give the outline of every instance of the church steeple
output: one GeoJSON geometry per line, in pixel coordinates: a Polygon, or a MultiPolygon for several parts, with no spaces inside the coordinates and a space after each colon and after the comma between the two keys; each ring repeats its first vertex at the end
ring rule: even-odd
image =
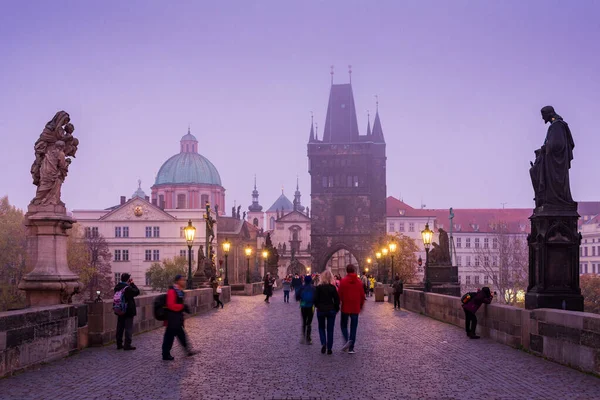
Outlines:
{"type": "Polygon", "coordinates": [[[297,175],[297,183],[296,190],[294,196],[294,200],[293,205],[294,203],[294,209],[297,211],[304,212],[305,208],[305,207],[301,205],[301,193],[299,189],[299,179],[297,175]]]}
{"type": "Polygon", "coordinates": [[[254,189],[252,192],[252,203],[248,208],[250,212],[261,212],[263,208],[259,203],[259,193],[257,189],[256,180],[256,176],[255,174],[254,181],[254,189]]]}
{"type": "Polygon", "coordinates": [[[309,143],[315,142],[314,124],[314,118],[311,112],[311,126],[310,130],[309,143]]]}
{"type": "Polygon", "coordinates": [[[373,141],[376,143],[385,143],[380,118],[378,112],[376,112],[375,120],[374,122],[372,134],[373,141]]]}
{"type": "Polygon", "coordinates": [[[365,135],[370,136],[372,135],[370,123],[370,114],[368,110],[367,111],[368,121],[367,130],[367,134],[365,135]]]}

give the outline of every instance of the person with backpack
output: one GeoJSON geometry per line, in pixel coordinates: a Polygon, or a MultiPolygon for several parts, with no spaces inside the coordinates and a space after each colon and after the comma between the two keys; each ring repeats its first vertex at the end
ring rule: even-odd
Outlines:
{"type": "Polygon", "coordinates": [[[291,278],[289,275],[283,280],[282,281],[282,288],[284,295],[284,303],[289,303],[289,295],[291,288],[291,278]]]}
{"type": "Polygon", "coordinates": [[[185,294],[183,290],[186,284],[185,276],[180,275],[176,275],[173,286],[167,291],[166,300],[167,315],[164,324],[166,327],[162,347],[162,359],[166,361],[171,361],[175,359],[170,353],[175,337],[177,338],[186,351],[188,357],[197,354],[190,348],[184,328],[184,312],[190,314],[190,309],[184,302],[184,298],[185,294]]]}
{"type": "Polygon", "coordinates": [[[363,284],[357,276],[354,264],[348,264],[346,268],[347,274],[341,281],[339,291],[339,296],[341,304],[341,331],[346,342],[341,351],[346,351],[350,354],[355,354],[354,348],[358,324],[358,317],[363,308],[366,298],[363,284]],[[350,335],[348,335],[348,320],[350,320],[350,335]]]}
{"type": "Polygon", "coordinates": [[[493,298],[489,287],[483,287],[480,291],[474,292],[470,292],[462,296],[461,301],[465,316],[465,328],[468,337],[472,339],[478,339],[481,337],[476,335],[477,320],[476,313],[482,304],[490,304],[493,298]]]}
{"type": "Polygon", "coordinates": [[[328,356],[332,354],[334,327],[336,315],[339,310],[340,304],[337,288],[333,285],[334,279],[333,275],[330,270],[325,270],[321,276],[321,283],[316,287],[315,294],[314,303],[317,313],[318,327],[321,345],[322,345],[321,352],[323,355],[327,351],[328,356]]]}
{"type": "Polygon", "coordinates": [[[216,277],[212,276],[210,280],[210,283],[213,290],[213,298],[216,304],[213,308],[219,308],[219,304],[224,309],[224,305],[222,301],[220,301],[220,286],[218,281],[216,277]]]}
{"type": "Polygon", "coordinates": [[[396,274],[394,282],[392,285],[393,294],[394,298],[394,310],[398,309],[399,310],[401,309],[400,302],[400,296],[402,295],[403,291],[403,282],[398,274],[396,274]]]}
{"type": "Polygon", "coordinates": [[[302,320],[302,335],[300,343],[312,344],[311,333],[311,326],[314,313],[314,308],[315,288],[312,284],[312,277],[308,275],[304,279],[305,283],[300,290],[300,305],[302,320]]]}
{"type": "Polygon", "coordinates": [[[118,350],[121,349],[128,351],[137,349],[131,345],[132,341],[133,320],[136,315],[136,304],[134,298],[140,294],[139,290],[128,272],[121,274],[121,281],[114,287],[113,310],[117,316],[116,341],[118,350]],[[125,341],[123,346],[123,336],[125,336],[125,341]]]}

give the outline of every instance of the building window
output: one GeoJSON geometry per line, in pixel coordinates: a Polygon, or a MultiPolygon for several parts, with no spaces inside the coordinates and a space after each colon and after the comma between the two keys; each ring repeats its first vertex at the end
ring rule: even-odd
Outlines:
{"type": "Polygon", "coordinates": [[[146,286],[151,286],[151,283],[150,278],[147,274],[145,277],[145,282],[146,286]]]}
{"type": "Polygon", "coordinates": [[[462,242],[461,238],[457,238],[456,241],[456,246],[457,248],[461,248],[462,244],[462,242]]]}
{"type": "Polygon", "coordinates": [[[489,248],[489,240],[488,238],[484,238],[484,248],[487,248],[485,249],[489,248]]]}
{"type": "Polygon", "coordinates": [[[114,253],[114,261],[121,261],[121,250],[115,250],[114,253]]]}
{"type": "Polygon", "coordinates": [[[152,260],[155,261],[160,261],[160,255],[159,250],[153,250],[152,253],[152,260]]]}
{"type": "Polygon", "coordinates": [[[269,224],[270,228],[268,229],[273,230],[275,229],[275,218],[273,217],[270,218],[270,222],[269,224]]]}
{"type": "Polygon", "coordinates": [[[588,247],[586,247],[588,246],[584,247],[584,256],[587,257],[588,255],[588,247]]]}
{"type": "Polygon", "coordinates": [[[352,187],[353,180],[352,176],[347,176],[346,179],[346,186],[348,187],[352,187]]]}
{"type": "Polygon", "coordinates": [[[122,250],[122,260],[125,261],[129,261],[129,250],[122,250]]]}
{"type": "Polygon", "coordinates": [[[353,187],[359,187],[359,180],[358,176],[354,176],[353,179],[353,187]]]}
{"type": "Polygon", "coordinates": [[[178,194],[177,197],[177,209],[185,209],[186,207],[186,195],[184,194],[178,194]]]}
{"type": "Polygon", "coordinates": [[[85,230],[85,237],[98,237],[98,227],[86,227],[85,230]]]}
{"type": "Polygon", "coordinates": [[[493,244],[492,245],[493,249],[497,249],[498,247],[498,240],[497,238],[493,238],[493,242],[492,242],[493,244]]]}
{"type": "Polygon", "coordinates": [[[588,272],[588,267],[587,262],[584,267],[584,273],[587,274],[588,272]]]}
{"type": "Polygon", "coordinates": [[[129,237],[129,227],[125,226],[126,227],[122,227],[122,237],[127,238],[129,237]]]}
{"type": "Polygon", "coordinates": [[[180,250],[179,256],[182,257],[188,258],[187,257],[187,250],[180,250]]]}
{"type": "Polygon", "coordinates": [[[160,237],[160,227],[155,226],[154,228],[153,226],[153,237],[157,238],[160,237]]]}
{"type": "Polygon", "coordinates": [[[392,223],[389,223],[389,232],[395,232],[395,225],[392,221],[392,223]]]}
{"type": "Polygon", "coordinates": [[[493,283],[496,283],[497,281],[497,275],[494,274],[492,277],[493,283]]]}
{"type": "Polygon", "coordinates": [[[498,258],[497,256],[493,256],[492,261],[492,266],[495,266],[493,267],[497,266],[498,262],[498,258]]]}
{"type": "Polygon", "coordinates": [[[121,274],[120,272],[116,272],[115,274],[114,272],[115,285],[121,282],[121,274]]]}
{"type": "Polygon", "coordinates": [[[405,226],[404,222],[400,222],[399,225],[399,232],[404,232],[405,230],[405,226]]]}
{"type": "Polygon", "coordinates": [[[474,246],[475,248],[479,248],[480,244],[480,240],[479,238],[475,238],[474,242],[474,246]]]}
{"type": "Polygon", "coordinates": [[[471,246],[471,242],[470,238],[466,238],[465,243],[465,248],[470,248],[471,246]]]}
{"type": "Polygon", "coordinates": [[[148,238],[152,237],[152,227],[145,227],[145,237],[148,238]]]}
{"type": "Polygon", "coordinates": [[[462,256],[457,256],[456,258],[457,262],[457,266],[461,266],[462,258],[462,256]]]}
{"type": "Polygon", "coordinates": [[[466,275],[466,279],[465,282],[468,286],[471,282],[471,277],[470,275],[466,275]]]}
{"type": "Polygon", "coordinates": [[[474,280],[475,280],[475,284],[478,285],[480,282],[480,277],[479,275],[475,275],[474,280]]]}
{"type": "Polygon", "coordinates": [[[489,267],[489,256],[484,256],[484,266],[489,267]]]}
{"type": "Polygon", "coordinates": [[[415,230],[415,224],[411,222],[410,224],[409,222],[409,232],[414,232],[415,230]]]}
{"type": "Polygon", "coordinates": [[[490,276],[486,275],[484,277],[484,283],[485,285],[489,284],[489,277],[490,276]]]}
{"type": "Polygon", "coordinates": [[[180,238],[185,238],[185,230],[184,232],[185,227],[180,227],[180,238]]]}
{"type": "Polygon", "coordinates": [[[115,227],[115,237],[118,238],[122,236],[121,227],[115,227]]]}
{"type": "Polygon", "coordinates": [[[152,251],[150,250],[145,250],[145,261],[151,261],[152,259],[152,251]]]}
{"type": "Polygon", "coordinates": [[[158,206],[161,208],[164,208],[165,206],[165,200],[164,195],[160,194],[162,195],[159,195],[159,202],[158,206]]]}
{"type": "Polygon", "coordinates": [[[202,208],[205,208],[207,203],[209,203],[209,195],[204,194],[202,195],[201,196],[201,204],[200,204],[202,208]]]}
{"type": "Polygon", "coordinates": [[[471,266],[471,256],[466,256],[466,264],[467,266],[471,266]]]}
{"type": "Polygon", "coordinates": [[[480,259],[477,255],[477,257],[475,257],[475,266],[478,267],[480,266],[480,259]]]}
{"type": "Polygon", "coordinates": [[[458,283],[460,284],[461,283],[462,279],[461,280],[462,276],[460,274],[458,277],[458,283]]]}
{"type": "Polygon", "coordinates": [[[333,176],[329,176],[328,179],[328,187],[333,187],[334,183],[333,176]]]}
{"type": "Polygon", "coordinates": [[[253,220],[253,224],[256,228],[257,226],[258,228],[259,222],[258,218],[254,218],[253,220]]]}
{"type": "Polygon", "coordinates": [[[328,181],[326,176],[323,176],[322,179],[322,187],[326,188],[328,185],[328,181]]]}
{"type": "Polygon", "coordinates": [[[593,245],[592,247],[592,256],[595,256],[596,254],[596,249],[593,245]]]}

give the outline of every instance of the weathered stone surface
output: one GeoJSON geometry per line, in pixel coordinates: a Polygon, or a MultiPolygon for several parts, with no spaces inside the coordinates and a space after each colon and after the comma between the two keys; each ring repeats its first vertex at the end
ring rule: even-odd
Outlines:
{"type": "Polygon", "coordinates": [[[530,349],[534,352],[542,354],[544,350],[544,344],[543,337],[539,335],[531,334],[530,337],[530,349]]]}

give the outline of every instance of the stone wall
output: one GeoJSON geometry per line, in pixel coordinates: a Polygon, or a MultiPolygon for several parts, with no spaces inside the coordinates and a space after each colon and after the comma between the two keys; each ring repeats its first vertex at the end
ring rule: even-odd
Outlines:
{"type": "Polygon", "coordinates": [[[65,357],[88,346],[87,325],[87,305],[57,305],[55,306],[41,307],[5,312],[0,313],[0,377],[7,376],[36,365],[65,357]]]}
{"type": "MultiPolygon", "coordinates": [[[[477,313],[478,321],[477,333],[482,336],[513,347],[524,349],[562,364],[568,365],[586,372],[590,372],[600,375],[600,315],[588,313],[550,309],[527,310],[500,304],[482,305],[477,313]]],[[[402,307],[410,311],[421,314],[464,328],[464,313],[461,307],[460,298],[444,295],[413,290],[404,290],[401,300],[402,307]]]]}
{"type": "MultiPolygon", "coordinates": [[[[112,301],[105,301],[101,303],[95,303],[89,304],[89,346],[101,346],[115,341],[117,317],[112,310],[112,301]]],[[[133,333],[138,333],[158,328],[163,326],[163,322],[155,319],[153,313],[153,304],[155,299],[159,294],[136,296],[137,315],[134,319],[133,333]]],[[[185,302],[191,309],[192,314],[206,312],[214,306],[213,297],[213,292],[211,288],[205,288],[201,289],[186,290],[185,302]]],[[[220,298],[222,302],[226,303],[230,301],[231,297],[231,292],[230,287],[223,286],[220,298]]]]}

